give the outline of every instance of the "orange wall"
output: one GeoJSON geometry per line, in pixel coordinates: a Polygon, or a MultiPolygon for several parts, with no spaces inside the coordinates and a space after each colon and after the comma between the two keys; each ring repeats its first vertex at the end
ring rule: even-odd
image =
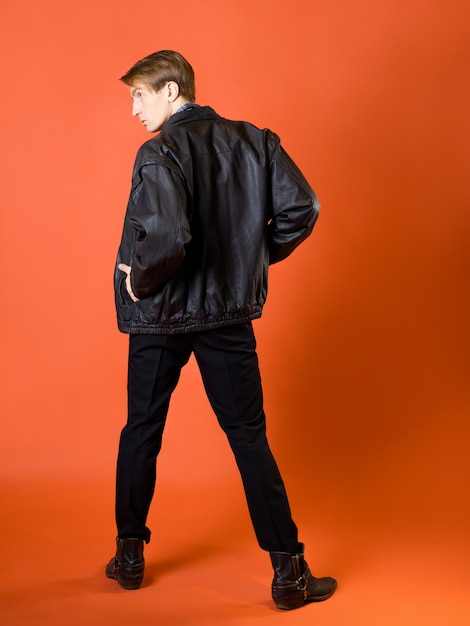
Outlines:
{"type": "MultiPolygon", "coordinates": [[[[117,78],[139,57],[158,49],[175,48],[187,56],[196,70],[199,103],[210,104],[227,117],[247,119],[276,130],[319,194],[323,207],[315,234],[289,261],[272,269],[269,299],[263,320],[256,322],[271,440],[296,499],[311,482],[305,468],[329,467],[322,498],[336,500],[343,513],[372,505],[385,515],[468,521],[468,468],[467,455],[469,398],[469,80],[470,11],[465,0],[301,1],[275,3],[259,0],[162,3],[83,0],[79,3],[21,0],[1,8],[2,87],[1,158],[2,368],[0,466],[3,479],[21,479],[33,476],[112,475],[118,434],[125,417],[126,338],[116,331],[111,278],[136,149],[148,136],[130,115],[130,98],[117,78]]],[[[233,476],[233,462],[210,413],[194,363],[190,363],[174,399],[162,460],[162,480],[208,480],[233,476]],[[193,440],[201,441],[201,453],[193,451],[193,440]]]]}

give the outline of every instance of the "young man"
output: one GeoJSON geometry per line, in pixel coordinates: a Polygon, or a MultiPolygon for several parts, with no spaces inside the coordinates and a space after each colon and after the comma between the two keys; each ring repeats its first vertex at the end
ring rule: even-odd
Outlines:
{"type": "Polygon", "coordinates": [[[131,190],[115,272],[115,293],[119,330],[130,335],[128,382],[128,421],[122,432],[118,456],[116,497],[117,549],[105,572],[127,590],[140,587],[144,571],[143,545],[151,540],[146,521],[155,486],[156,464],[170,400],[182,369],[194,352],[208,398],[233,451],[240,472],[253,525],[260,547],[269,552],[274,570],[272,595],[277,608],[290,609],[329,598],[337,588],[335,579],[313,577],[305,561],[283,483],[266,438],[262,391],[251,321],[261,316],[266,297],[268,266],[287,257],[311,233],[320,208],[315,195],[302,174],[280,146],[279,138],[268,130],[261,130],[248,123],[225,120],[209,107],[195,104],[194,72],[188,62],[175,51],[159,51],[137,62],[121,79],[129,87],[133,103],[132,112],[151,133],[161,132],[142,146],[136,157],[131,190]]]}

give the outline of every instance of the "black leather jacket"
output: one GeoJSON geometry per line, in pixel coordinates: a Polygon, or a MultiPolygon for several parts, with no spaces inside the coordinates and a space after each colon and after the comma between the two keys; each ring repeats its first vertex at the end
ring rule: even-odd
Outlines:
{"type": "Polygon", "coordinates": [[[285,258],[310,234],[318,215],[319,205],[315,194],[299,170],[282,148],[278,136],[268,130],[261,130],[248,123],[225,120],[209,107],[195,107],[173,115],[158,135],[145,143],[138,151],[133,172],[132,185],[115,272],[115,296],[119,329],[123,332],[169,334],[212,329],[219,326],[246,322],[260,316],[266,299],[268,266],[285,258]],[[131,281],[133,292],[140,300],[134,303],[125,289],[125,274],[116,267],[121,262],[131,266],[131,281]]]}

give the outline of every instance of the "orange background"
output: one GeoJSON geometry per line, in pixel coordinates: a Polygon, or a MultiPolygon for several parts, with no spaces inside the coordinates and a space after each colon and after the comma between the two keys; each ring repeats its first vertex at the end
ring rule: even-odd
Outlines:
{"type": "Polygon", "coordinates": [[[465,0],[335,0],[272,2],[265,0],[157,2],[18,0],[2,3],[0,44],[2,57],[1,178],[2,351],[0,449],[2,563],[0,617],[5,624],[121,624],[138,618],[141,624],[249,624],[287,619],[289,624],[407,625],[468,624],[470,619],[469,580],[469,265],[469,110],[470,10],[465,0]],[[286,262],[271,269],[268,305],[256,325],[270,440],[284,476],[312,570],[338,576],[339,589],[332,601],[287,614],[274,611],[269,599],[270,567],[255,543],[233,459],[207,403],[194,361],[189,362],[173,400],[159,468],[159,484],[151,515],[153,539],[147,550],[147,583],[135,597],[104,578],[102,571],[114,548],[113,491],[117,439],[125,419],[127,339],[115,329],[112,275],[136,148],[149,137],[132,116],[129,95],[117,79],[139,58],[164,47],[179,50],[194,65],[198,100],[227,117],[245,119],[276,131],[319,195],[323,208],[313,236],[286,262]]]}

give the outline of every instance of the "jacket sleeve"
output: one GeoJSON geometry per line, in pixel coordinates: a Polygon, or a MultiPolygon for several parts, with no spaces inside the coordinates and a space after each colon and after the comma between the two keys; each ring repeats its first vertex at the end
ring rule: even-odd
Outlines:
{"type": "Polygon", "coordinates": [[[315,193],[299,169],[281,146],[278,137],[274,136],[277,140],[271,159],[272,214],[268,227],[269,253],[269,263],[273,264],[282,260],[289,256],[297,246],[305,240],[311,233],[319,213],[320,205],[315,193]]]}
{"type": "Polygon", "coordinates": [[[128,226],[134,230],[134,244],[131,262],[131,284],[134,294],[140,299],[154,294],[174,273],[183,262],[185,257],[185,246],[192,240],[187,213],[187,196],[182,176],[177,167],[163,160],[144,163],[136,173],[137,182],[132,193],[128,216],[128,226]]]}

